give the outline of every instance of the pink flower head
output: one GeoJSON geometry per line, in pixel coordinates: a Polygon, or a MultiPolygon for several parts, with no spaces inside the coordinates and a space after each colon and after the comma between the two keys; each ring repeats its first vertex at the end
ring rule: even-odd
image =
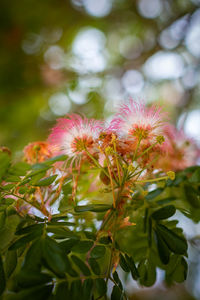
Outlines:
{"type": "Polygon", "coordinates": [[[90,151],[94,151],[95,146],[95,142],[99,135],[100,131],[103,130],[102,126],[102,122],[93,119],[89,120],[80,116],[76,114],[67,115],[67,118],[58,119],[56,126],[53,128],[51,133],[49,137],[49,142],[52,144],[53,152],[62,153],[68,155],[69,157],[73,157],[80,154],[84,153],[85,149],[90,151]]]}
{"type": "Polygon", "coordinates": [[[187,137],[183,131],[183,130],[178,131],[174,126],[170,124],[166,126],[164,130],[167,143],[167,157],[163,157],[163,159],[160,159],[160,164],[162,169],[169,170],[177,171],[196,164],[198,159],[200,155],[200,152],[194,140],[187,138],[187,137]]]}
{"type": "Polygon", "coordinates": [[[119,133],[124,137],[133,137],[139,139],[149,139],[163,134],[163,127],[165,123],[166,115],[165,113],[161,112],[161,108],[156,108],[154,105],[150,108],[146,107],[144,103],[138,103],[132,100],[130,100],[128,104],[123,104],[120,109],[120,111],[112,121],[109,129],[115,131],[119,133]]]}

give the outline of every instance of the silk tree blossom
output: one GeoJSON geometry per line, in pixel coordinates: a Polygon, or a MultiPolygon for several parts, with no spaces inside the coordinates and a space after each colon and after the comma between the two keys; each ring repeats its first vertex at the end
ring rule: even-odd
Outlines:
{"type": "Polygon", "coordinates": [[[52,146],[53,152],[58,153],[66,154],[70,158],[74,158],[78,155],[84,154],[87,149],[90,153],[94,153],[97,149],[96,145],[96,141],[99,136],[100,132],[103,131],[103,125],[101,121],[96,120],[92,119],[90,120],[85,117],[83,118],[76,114],[66,115],[66,118],[62,118],[58,119],[56,126],[53,128],[48,140],[52,146]]]}
{"type": "Polygon", "coordinates": [[[158,167],[165,171],[172,170],[177,171],[182,170],[185,168],[196,164],[198,159],[200,156],[200,151],[194,140],[187,138],[187,137],[183,131],[183,130],[178,131],[173,125],[168,124],[165,128],[164,130],[167,143],[166,155],[165,156],[160,158],[158,162],[158,167]]]}
{"type": "Polygon", "coordinates": [[[149,107],[151,108],[146,107],[144,103],[137,103],[131,99],[128,104],[123,104],[120,108],[120,110],[114,118],[111,123],[109,129],[113,131],[120,132],[122,137],[130,138],[134,138],[138,140],[144,139],[151,139],[157,137],[155,136],[163,135],[163,127],[165,123],[166,113],[161,112],[161,108],[156,108],[155,106],[149,107]]]}
{"type": "Polygon", "coordinates": [[[25,159],[28,163],[32,164],[38,162],[42,162],[49,158],[51,158],[53,155],[50,148],[51,148],[49,143],[42,141],[35,141],[37,142],[30,143],[25,147],[23,151],[24,153],[25,159]]]}

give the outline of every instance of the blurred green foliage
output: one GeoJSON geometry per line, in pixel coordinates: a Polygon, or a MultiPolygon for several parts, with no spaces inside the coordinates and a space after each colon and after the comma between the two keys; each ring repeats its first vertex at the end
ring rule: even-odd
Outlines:
{"type": "MultiPolygon", "coordinates": [[[[0,19],[1,27],[0,31],[1,41],[0,60],[1,64],[0,73],[0,121],[0,144],[10,147],[14,151],[19,151],[30,141],[46,139],[49,130],[56,118],[63,113],[55,114],[55,100],[51,106],[48,100],[59,92],[67,96],[67,100],[60,100],[62,109],[63,101],[67,101],[70,111],[76,111],[96,118],[108,117],[113,111],[113,106],[130,95],[134,97],[141,96],[149,100],[159,100],[166,104],[166,109],[170,111],[175,120],[184,111],[189,108],[196,108],[198,104],[198,96],[199,52],[193,51],[192,44],[187,36],[194,21],[195,15],[199,14],[199,1],[195,1],[145,0],[136,1],[128,0],[116,0],[102,1],[102,7],[97,1],[81,0],[48,0],[36,2],[32,0],[12,1],[1,0],[0,19]],[[178,54],[183,61],[184,71],[176,77],[153,79],[144,71],[144,66],[150,57],[162,50],[178,54]],[[89,29],[96,29],[92,38],[96,35],[96,42],[90,48],[91,38],[91,31],[89,37],[88,44],[84,45],[82,53],[77,53],[74,44],[80,33],[89,29]],[[141,85],[138,93],[132,93],[123,76],[129,70],[139,71],[139,78],[141,85]],[[95,68],[101,58],[104,66],[100,68],[95,68]],[[100,53],[96,63],[93,51],[100,53]],[[90,68],[86,68],[89,61],[90,68]],[[90,60],[90,50],[92,55],[90,60]]],[[[137,78],[128,84],[138,87],[137,78]]]]}

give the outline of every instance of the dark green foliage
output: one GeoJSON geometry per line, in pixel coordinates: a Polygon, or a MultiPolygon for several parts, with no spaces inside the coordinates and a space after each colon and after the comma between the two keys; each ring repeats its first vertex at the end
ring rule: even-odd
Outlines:
{"type": "Polygon", "coordinates": [[[98,293],[99,297],[101,296],[101,297],[105,295],[107,290],[107,288],[105,280],[101,278],[99,278],[95,280],[95,286],[98,293]]]}
{"type": "MultiPolygon", "coordinates": [[[[99,220],[103,220],[106,214],[111,216],[110,225],[114,223],[111,215],[116,212],[110,204],[100,204],[76,205],[71,202],[72,188],[72,180],[65,181],[62,187],[62,195],[60,203],[60,212],[50,218],[27,215],[26,217],[18,216],[13,207],[16,200],[11,197],[0,197],[0,229],[1,247],[0,276],[1,281],[0,292],[5,296],[5,300],[25,299],[74,300],[81,298],[85,300],[107,297],[107,282],[111,280],[113,284],[111,295],[111,300],[127,300],[124,284],[116,271],[108,274],[108,267],[110,263],[110,254],[119,257],[119,264],[124,272],[130,273],[133,279],[139,282],[141,286],[151,287],[156,281],[156,268],[158,267],[164,270],[166,283],[170,285],[176,282],[183,282],[187,276],[187,262],[183,256],[187,256],[187,242],[181,229],[177,227],[178,220],[169,220],[178,209],[190,217],[199,220],[199,194],[198,169],[195,169],[190,181],[188,175],[177,175],[176,181],[171,182],[148,193],[146,197],[133,198],[133,203],[125,205],[124,209],[130,217],[130,221],[137,224],[117,230],[115,237],[108,231],[97,231],[90,219],[92,215],[99,220]],[[69,209],[74,218],[70,221],[67,209],[69,209]],[[90,214],[94,212],[99,214],[90,214]]],[[[60,156],[46,162],[30,166],[26,163],[10,165],[10,159],[4,172],[3,178],[10,181],[1,190],[3,195],[9,191],[14,191],[16,183],[19,187],[18,191],[22,198],[26,195],[33,195],[38,187],[42,189],[49,188],[56,179],[57,175],[47,176],[48,171],[56,161],[62,161],[66,157],[60,156]],[[32,189],[33,185],[38,186],[32,189]]]]}
{"type": "Polygon", "coordinates": [[[101,273],[100,268],[100,267],[97,261],[95,261],[97,260],[93,258],[89,258],[89,264],[94,274],[99,275],[100,275],[100,271],[101,273]]]}
{"type": "Polygon", "coordinates": [[[46,263],[48,268],[54,272],[57,276],[64,277],[64,274],[70,269],[70,265],[67,259],[67,257],[65,253],[58,243],[54,240],[48,237],[44,238],[46,239],[41,240],[42,244],[43,257],[46,263]]]}
{"type": "Polygon", "coordinates": [[[153,219],[158,220],[166,219],[174,215],[176,211],[175,207],[173,205],[169,205],[167,206],[166,206],[157,210],[151,215],[153,219]]]}
{"type": "Polygon", "coordinates": [[[177,254],[186,254],[187,248],[187,243],[184,237],[182,237],[177,234],[173,231],[169,229],[166,226],[159,224],[156,225],[156,230],[157,234],[161,237],[171,251],[177,254]]]}
{"type": "Polygon", "coordinates": [[[95,246],[92,250],[90,254],[91,257],[96,259],[98,258],[102,258],[100,257],[104,256],[106,249],[104,246],[95,246]]]}
{"type": "Polygon", "coordinates": [[[122,291],[119,287],[120,286],[115,285],[114,287],[113,285],[113,289],[111,295],[111,300],[122,300],[124,299],[122,291]]]}
{"type": "Polygon", "coordinates": [[[87,265],[78,257],[74,255],[72,255],[71,258],[72,260],[77,266],[83,274],[83,275],[87,276],[91,276],[89,275],[91,274],[89,269],[87,265]]]}
{"type": "Polygon", "coordinates": [[[53,183],[55,180],[57,176],[58,175],[54,175],[41,179],[33,184],[33,185],[38,186],[47,186],[53,183]]]}
{"type": "Polygon", "coordinates": [[[4,266],[5,270],[6,278],[9,278],[11,276],[15,269],[17,265],[17,254],[15,250],[11,251],[7,251],[5,258],[5,262],[4,266]]]}
{"type": "Polygon", "coordinates": [[[139,275],[140,283],[145,286],[151,286],[155,283],[156,279],[156,269],[153,260],[144,259],[142,260],[141,260],[138,266],[139,275]]]}
{"type": "Polygon", "coordinates": [[[84,212],[90,211],[93,212],[103,212],[108,210],[112,207],[111,205],[101,204],[96,204],[92,205],[88,205],[76,206],[75,208],[75,212],[79,213],[84,212]]]}
{"type": "Polygon", "coordinates": [[[80,241],[71,249],[75,252],[80,253],[84,253],[88,252],[93,245],[93,242],[89,240],[84,240],[80,241]]]}
{"type": "Polygon", "coordinates": [[[0,295],[3,293],[6,286],[6,280],[4,270],[2,258],[0,255],[0,295]]]}
{"type": "Polygon", "coordinates": [[[0,172],[0,181],[2,180],[3,176],[6,172],[10,164],[10,157],[8,153],[4,152],[0,152],[0,167],[1,165],[0,172]]]}

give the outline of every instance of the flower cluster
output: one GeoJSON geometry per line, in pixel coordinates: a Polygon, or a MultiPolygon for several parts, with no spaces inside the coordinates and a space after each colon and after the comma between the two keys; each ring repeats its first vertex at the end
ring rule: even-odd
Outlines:
{"type": "MultiPolygon", "coordinates": [[[[92,179],[90,190],[98,189],[107,189],[112,192],[113,202],[113,207],[118,206],[122,212],[123,204],[131,194],[132,190],[136,184],[142,185],[147,182],[168,179],[174,179],[174,172],[195,164],[199,155],[199,151],[194,141],[187,138],[182,131],[179,131],[167,122],[168,117],[166,113],[162,111],[160,107],[147,107],[144,103],[140,103],[130,100],[128,104],[124,104],[119,108],[119,112],[114,116],[109,125],[102,121],[91,119],[91,120],[76,114],[72,114],[58,120],[56,125],[52,129],[47,142],[35,142],[25,147],[24,152],[26,161],[32,164],[43,161],[51,157],[64,154],[67,158],[64,164],[57,162],[54,168],[53,174],[59,174],[60,182],[56,190],[56,195],[55,199],[59,196],[64,178],[72,178],[73,185],[72,196],[72,200],[75,200],[77,191],[79,176],[84,165],[87,167],[83,170],[99,169],[98,177],[92,179]],[[124,191],[120,201],[116,200],[116,193],[121,187],[124,191]]],[[[42,202],[47,203],[44,199],[51,199],[47,194],[42,198],[40,188],[34,196],[43,199],[42,202]]]]}
{"type": "Polygon", "coordinates": [[[149,177],[153,170],[162,171],[179,170],[191,165],[195,164],[198,156],[198,150],[194,142],[186,138],[183,132],[179,132],[173,127],[167,123],[167,117],[166,113],[162,112],[160,107],[146,107],[144,103],[140,103],[130,100],[128,104],[124,104],[120,108],[108,127],[104,122],[92,119],[83,118],[76,114],[68,115],[64,118],[59,119],[55,127],[53,128],[48,140],[51,150],[53,154],[65,154],[73,160],[91,161],[93,157],[93,163],[102,167],[107,166],[109,158],[112,177],[114,177],[115,170],[118,168],[118,177],[122,177],[123,169],[128,168],[133,174],[136,170],[137,179],[141,176],[149,177]]]}

